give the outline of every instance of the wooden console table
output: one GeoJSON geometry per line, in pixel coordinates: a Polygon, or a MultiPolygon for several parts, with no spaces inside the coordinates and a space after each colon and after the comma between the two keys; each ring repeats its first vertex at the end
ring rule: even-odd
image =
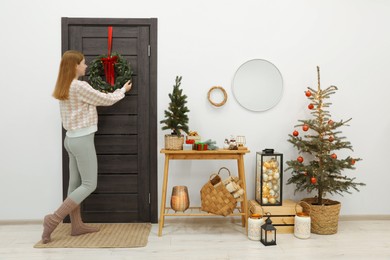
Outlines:
{"type": "Polygon", "coordinates": [[[166,206],[166,198],[169,167],[169,161],[172,160],[237,160],[238,174],[239,179],[242,180],[242,187],[244,190],[244,199],[241,203],[241,210],[237,213],[232,213],[231,216],[241,216],[242,220],[242,226],[247,229],[247,220],[248,216],[246,184],[245,177],[244,161],[243,156],[250,151],[248,150],[208,150],[204,151],[188,150],[168,150],[162,149],[161,153],[165,154],[165,161],[163,183],[162,190],[159,229],[158,236],[162,236],[162,229],[164,225],[165,216],[218,216],[211,213],[201,212],[199,207],[190,207],[187,211],[191,213],[172,213],[170,208],[166,206]],[[194,213],[194,209],[198,209],[198,212],[194,213]]]}

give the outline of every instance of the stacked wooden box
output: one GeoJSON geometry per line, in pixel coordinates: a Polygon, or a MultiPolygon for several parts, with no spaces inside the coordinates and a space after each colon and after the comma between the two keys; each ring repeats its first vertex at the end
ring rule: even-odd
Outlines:
{"type": "Polygon", "coordinates": [[[296,213],[302,212],[302,207],[296,204],[296,202],[292,200],[283,200],[282,206],[262,206],[255,200],[249,200],[248,203],[249,214],[263,214],[262,207],[265,215],[268,211],[271,215],[272,224],[276,227],[278,233],[294,233],[294,221],[296,213]]]}

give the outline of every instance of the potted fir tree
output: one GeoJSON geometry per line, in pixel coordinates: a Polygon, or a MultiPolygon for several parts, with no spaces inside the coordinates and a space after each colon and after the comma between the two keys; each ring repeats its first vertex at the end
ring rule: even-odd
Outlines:
{"type": "Polygon", "coordinates": [[[312,221],[311,226],[311,232],[319,234],[333,234],[337,232],[339,211],[341,206],[340,202],[327,199],[324,196],[333,194],[352,193],[348,190],[352,188],[358,191],[358,187],[366,184],[353,181],[356,179],[342,174],[342,171],[346,169],[355,169],[354,164],[361,159],[349,156],[343,158],[336,152],[343,149],[353,150],[350,142],[346,140],[339,128],[347,125],[351,118],[345,121],[342,120],[338,122],[332,119],[330,113],[326,110],[331,104],[327,99],[336,92],[337,86],[331,86],[323,90],[320,86],[320,78],[319,67],[317,67],[318,79],[318,88],[315,90],[309,87],[305,94],[310,102],[307,108],[311,110],[312,118],[304,120],[298,120],[300,123],[294,127],[299,127],[305,132],[301,136],[299,131],[295,130],[289,136],[288,141],[293,144],[300,154],[297,159],[291,160],[286,162],[288,166],[286,170],[292,170],[292,176],[288,179],[287,184],[296,184],[295,192],[300,191],[306,191],[309,193],[316,190],[317,194],[314,198],[303,199],[311,206],[305,209],[310,211],[312,221]]]}
{"type": "Polygon", "coordinates": [[[185,104],[187,103],[187,96],[182,93],[182,89],[180,88],[181,82],[182,77],[177,76],[173,90],[169,95],[170,101],[168,109],[164,111],[165,115],[165,119],[160,121],[161,124],[163,124],[162,130],[166,130],[168,129],[172,131],[170,135],[165,135],[165,149],[172,150],[183,150],[184,137],[181,132],[189,133],[188,124],[189,119],[187,115],[189,111],[185,104]]]}

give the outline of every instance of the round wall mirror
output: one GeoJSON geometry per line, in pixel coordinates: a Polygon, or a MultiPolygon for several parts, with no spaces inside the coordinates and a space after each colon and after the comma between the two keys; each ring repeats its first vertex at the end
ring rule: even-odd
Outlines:
{"type": "Polygon", "coordinates": [[[246,62],[239,67],[234,76],[232,89],[235,98],[241,106],[252,111],[265,111],[275,106],[280,101],[283,90],[283,80],[280,72],[275,65],[268,61],[261,59],[254,59],[246,62]]]}

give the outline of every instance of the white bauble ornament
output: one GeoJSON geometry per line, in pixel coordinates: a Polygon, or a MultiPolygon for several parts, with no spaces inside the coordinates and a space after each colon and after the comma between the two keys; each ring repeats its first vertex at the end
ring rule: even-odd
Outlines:
{"type": "Polygon", "coordinates": [[[275,192],[272,188],[269,192],[270,196],[275,196],[275,192]]]}
{"type": "Polygon", "coordinates": [[[280,177],[280,173],[279,172],[275,172],[273,175],[273,176],[275,179],[279,179],[280,177]]]}
{"type": "Polygon", "coordinates": [[[272,197],[270,198],[268,199],[270,200],[268,200],[270,204],[275,204],[276,203],[276,199],[272,197]]]}
{"type": "Polygon", "coordinates": [[[268,199],[264,197],[262,199],[262,203],[264,204],[268,204],[268,199]]]}
{"type": "Polygon", "coordinates": [[[263,181],[267,181],[268,179],[268,175],[267,174],[263,174],[263,181]]]}
{"type": "Polygon", "coordinates": [[[272,182],[267,182],[267,187],[270,189],[272,189],[273,185],[272,182]]]}

